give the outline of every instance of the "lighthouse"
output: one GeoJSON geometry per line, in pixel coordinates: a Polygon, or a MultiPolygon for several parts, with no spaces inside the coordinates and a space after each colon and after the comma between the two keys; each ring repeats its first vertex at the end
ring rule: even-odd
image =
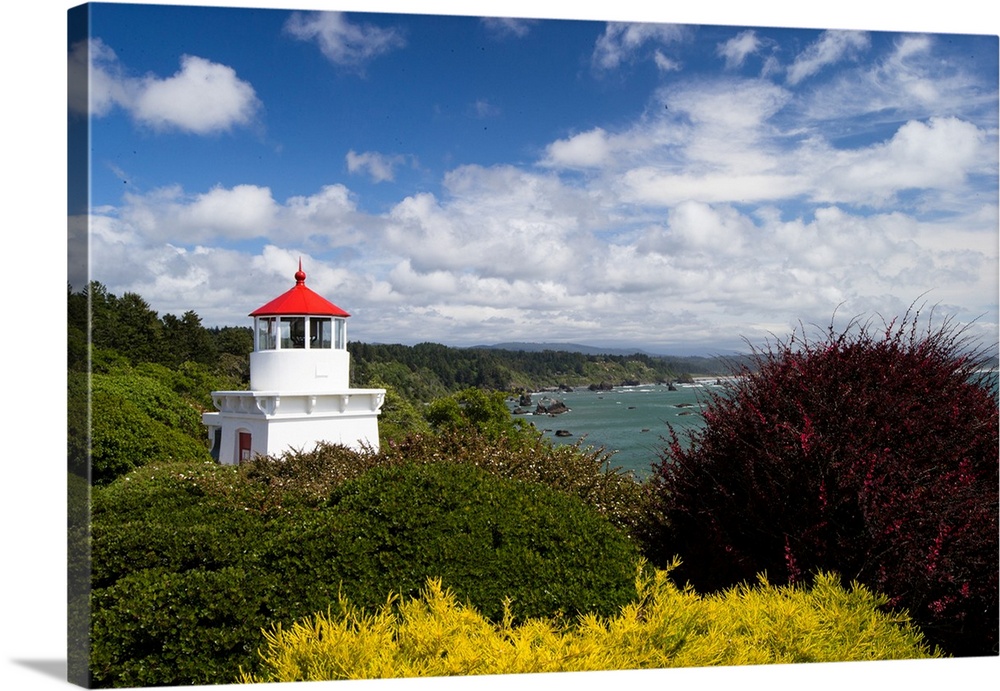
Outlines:
{"type": "Polygon", "coordinates": [[[349,385],[350,355],[347,350],[347,319],[350,315],[306,286],[306,277],[300,259],[294,287],[252,312],[254,345],[250,358],[250,391],[214,391],[211,395],[217,411],[204,413],[202,419],[208,430],[212,456],[221,464],[235,464],[258,455],[279,455],[290,450],[311,450],[320,442],[343,445],[358,450],[365,448],[379,449],[378,419],[385,396],[385,389],[352,389],[349,385]]]}

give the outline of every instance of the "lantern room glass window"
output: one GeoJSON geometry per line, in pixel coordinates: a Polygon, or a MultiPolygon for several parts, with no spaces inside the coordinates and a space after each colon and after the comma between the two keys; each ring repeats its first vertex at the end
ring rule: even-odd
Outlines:
{"type": "Polygon", "coordinates": [[[332,322],[331,318],[311,317],[310,322],[309,349],[330,349],[332,346],[332,322]]]}
{"type": "Polygon", "coordinates": [[[280,349],[304,349],[306,344],[305,321],[305,317],[280,317],[280,349]]]}
{"type": "Polygon", "coordinates": [[[257,320],[257,350],[272,350],[277,347],[276,338],[276,318],[272,317],[259,317],[257,320]]]}
{"type": "Polygon", "coordinates": [[[334,326],[334,348],[340,350],[346,349],[346,320],[342,318],[336,318],[333,320],[334,326]]]}

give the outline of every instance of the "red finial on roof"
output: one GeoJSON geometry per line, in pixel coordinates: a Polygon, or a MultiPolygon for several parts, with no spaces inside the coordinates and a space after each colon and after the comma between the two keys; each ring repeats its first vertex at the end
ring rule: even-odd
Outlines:
{"type": "Polygon", "coordinates": [[[299,259],[298,271],[294,275],[297,284],[303,284],[305,280],[306,276],[305,272],[302,270],[302,266],[301,257],[299,259]]]}

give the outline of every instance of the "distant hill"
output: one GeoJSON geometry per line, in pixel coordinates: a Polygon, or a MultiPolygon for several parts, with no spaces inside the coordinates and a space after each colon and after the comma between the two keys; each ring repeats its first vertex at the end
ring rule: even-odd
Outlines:
{"type": "Polygon", "coordinates": [[[635,354],[652,355],[647,352],[637,348],[616,348],[592,346],[573,343],[560,343],[544,342],[540,343],[530,342],[506,342],[489,345],[482,345],[472,346],[473,349],[487,349],[504,350],[516,352],[520,351],[527,352],[542,352],[547,351],[580,353],[590,355],[609,355],[626,356],[635,354]]]}
{"type": "Polygon", "coordinates": [[[723,354],[690,355],[653,353],[637,348],[616,348],[585,345],[573,343],[535,342],[505,342],[496,344],[474,346],[469,349],[499,350],[513,352],[538,353],[547,351],[573,353],[594,356],[630,357],[636,355],[668,362],[675,371],[708,375],[718,375],[729,374],[734,366],[740,364],[751,364],[750,355],[737,353],[723,354]]]}

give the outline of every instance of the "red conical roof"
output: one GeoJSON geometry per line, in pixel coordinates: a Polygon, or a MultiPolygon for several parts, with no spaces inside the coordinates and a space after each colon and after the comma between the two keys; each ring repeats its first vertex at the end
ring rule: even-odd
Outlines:
{"type": "Polygon", "coordinates": [[[250,316],[291,315],[317,315],[341,317],[349,317],[350,315],[309,288],[305,284],[306,273],[302,270],[300,259],[298,271],[294,274],[296,285],[286,292],[250,313],[250,316]]]}

